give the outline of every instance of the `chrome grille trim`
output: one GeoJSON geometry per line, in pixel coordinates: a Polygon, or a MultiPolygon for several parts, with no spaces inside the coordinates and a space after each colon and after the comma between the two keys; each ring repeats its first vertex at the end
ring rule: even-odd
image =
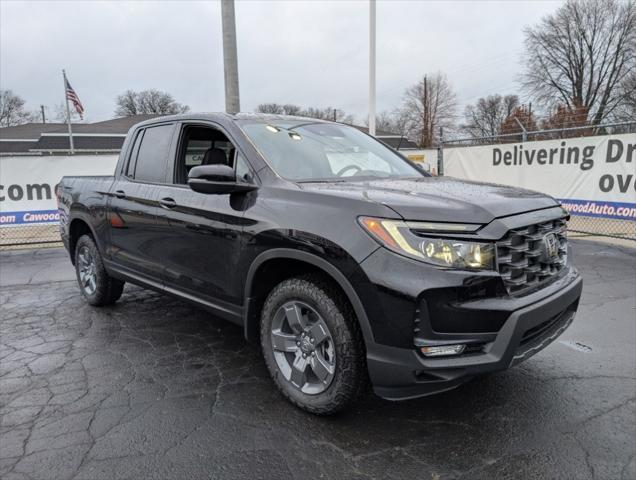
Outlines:
{"type": "Polygon", "coordinates": [[[496,242],[497,260],[497,268],[509,294],[518,294],[547,282],[553,278],[565,267],[567,260],[567,226],[565,218],[558,218],[549,221],[510,230],[500,241],[496,242]],[[553,233],[557,237],[558,256],[550,262],[545,262],[543,244],[545,236],[553,233]]]}

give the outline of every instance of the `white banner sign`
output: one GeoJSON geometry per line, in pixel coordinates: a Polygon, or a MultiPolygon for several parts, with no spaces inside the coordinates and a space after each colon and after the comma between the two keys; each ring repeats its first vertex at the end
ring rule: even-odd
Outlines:
{"type": "Polygon", "coordinates": [[[39,223],[46,223],[59,221],[55,191],[55,187],[63,176],[78,175],[113,175],[118,155],[76,155],[74,156],[28,156],[0,157],[0,226],[8,226],[39,223]]]}
{"type": "Polygon", "coordinates": [[[608,218],[636,220],[636,134],[589,137],[499,145],[444,148],[444,175],[465,179],[511,185],[547,193],[560,200],[568,211],[573,214],[608,218]]]}

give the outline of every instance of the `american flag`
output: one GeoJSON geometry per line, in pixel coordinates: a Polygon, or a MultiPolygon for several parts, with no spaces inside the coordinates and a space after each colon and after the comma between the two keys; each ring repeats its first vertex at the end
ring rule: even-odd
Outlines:
{"type": "Polygon", "coordinates": [[[84,108],[79,98],[74,90],[68,81],[64,76],[66,91],[66,96],[67,100],[71,101],[75,109],[80,116],[81,119],[83,119],[84,108]]]}

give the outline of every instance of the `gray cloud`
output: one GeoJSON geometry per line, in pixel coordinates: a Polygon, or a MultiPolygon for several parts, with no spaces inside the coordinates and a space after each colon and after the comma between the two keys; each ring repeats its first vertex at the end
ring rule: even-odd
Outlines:
{"type": "MultiPolygon", "coordinates": [[[[188,104],[196,111],[218,111],[224,109],[220,9],[219,2],[170,1],[142,2],[5,2],[0,2],[0,85],[21,94],[32,110],[43,104],[52,107],[63,100],[61,69],[65,68],[86,109],[86,118],[91,121],[112,118],[115,96],[127,89],[157,88],[172,93],[178,101],[188,104]]],[[[368,2],[361,1],[238,1],[236,6],[242,110],[251,111],[260,102],[286,102],[304,105],[337,106],[362,118],[366,114],[368,62],[368,2]]],[[[491,93],[516,92],[515,76],[519,73],[524,25],[534,23],[557,7],[559,2],[450,2],[380,1],[377,8],[377,76],[378,110],[396,108],[405,88],[427,72],[446,71],[463,105],[491,93]]]]}

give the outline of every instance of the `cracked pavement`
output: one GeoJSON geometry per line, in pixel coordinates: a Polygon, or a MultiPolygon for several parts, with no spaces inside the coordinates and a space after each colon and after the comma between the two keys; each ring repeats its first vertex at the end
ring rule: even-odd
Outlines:
{"type": "Polygon", "coordinates": [[[559,340],[521,365],[507,371],[474,380],[454,390],[431,397],[399,403],[386,402],[370,394],[351,410],[329,418],[314,417],[294,408],[279,395],[269,377],[257,347],[244,341],[241,329],[178,300],[128,285],[116,306],[94,309],[83,302],[65,252],[61,248],[0,253],[0,477],[4,479],[140,479],[227,478],[300,479],[315,478],[444,479],[507,478],[636,479],[636,250],[573,240],[575,260],[586,281],[577,319],[559,340]]]}

